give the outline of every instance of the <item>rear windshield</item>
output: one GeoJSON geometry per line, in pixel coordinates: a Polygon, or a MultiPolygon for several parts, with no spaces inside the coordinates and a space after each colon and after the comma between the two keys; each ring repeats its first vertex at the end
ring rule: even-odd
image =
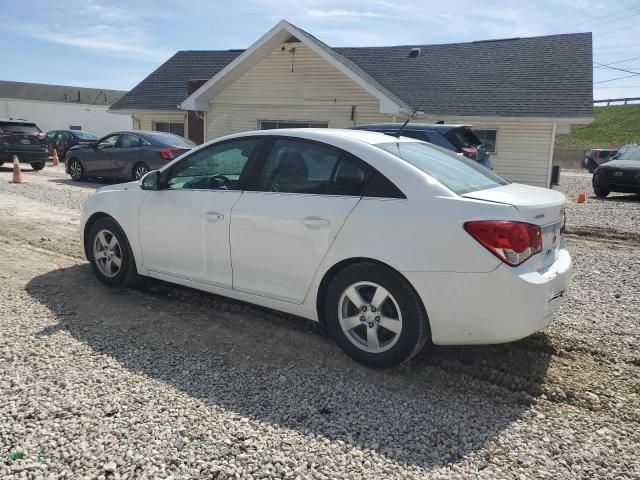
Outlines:
{"type": "Polygon", "coordinates": [[[78,130],[79,131],[73,131],[73,133],[77,138],[87,140],[92,140],[100,138],[96,134],[91,132],[78,130]]]}
{"type": "Polygon", "coordinates": [[[467,158],[431,144],[412,142],[391,143],[377,144],[377,147],[409,163],[428,174],[459,195],[469,192],[492,188],[508,184],[508,180],[494,173],[490,170],[467,158]]]}
{"type": "Polygon", "coordinates": [[[197,145],[190,140],[180,136],[168,133],[162,132],[155,132],[148,134],[157,141],[164,144],[172,146],[188,148],[192,148],[197,145]]]}
{"type": "Polygon", "coordinates": [[[7,134],[36,135],[42,134],[42,131],[34,124],[0,124],[0,132],[7,134]]]}
{"type": "Polygon", "coordinates": [[[458,148],[465,147],[476,147],[481,145],[481,143],[477,136],[468,128],[455,128],[445,134],[446,137],[454,143],[458,148]]]}

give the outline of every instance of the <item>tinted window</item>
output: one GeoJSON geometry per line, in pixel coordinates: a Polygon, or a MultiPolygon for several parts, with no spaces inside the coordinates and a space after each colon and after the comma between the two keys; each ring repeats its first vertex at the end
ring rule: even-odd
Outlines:
{"type": "Polygon", "coordinates": [[[117,148],[133,148],[145,146],[145,142],[141,138],[134,135],[127,134],[120,135],[116,145],[117,148]]]}
{"type": "Polygon", "coordinates": [[[147,134],[155,140],[166,145],[173,146],[189,148],[193,148],[196,144],[190,140],[180,136],[167,133],[156,132],[147,134]]]}
{"type": "Polygon", "coordinates": [[[331,147],[305,141],[279,139],[274,142],[267,159],[256,180],[256,190],[274,192],[343,195],[355,195],[360,196],[363,188],[369,176],[369,168],[359,160],[341,151],[331,147]]]}
{"type": "Polygon", "coordinates": [[[430,143],[439,146],[448,150],[455,151],[457,150],[455,146],[446,138],[442,134],[438,132],[432,131],[426,132],[429,139],[430,143]]]}
{"type": "Polygon", "coordinates": [[[482,144],[476,136],[470,129],[466,128],[458,127],[460,128],[455,128],[446,133],[445,135],[457,148],[468,147],[476,147],[482,144]]]}
{"type": "Polygon", "coordinates": [[[74,131],[73,133],[77,138],[85,140],[94,140],[98,138],[98,136],[94,133],[86,131],[74,131]]]}
{"type": "MultiPolygon", "coordinates": [[[[426,136],[425,132],[419,131],[404,130],[403,132],[402,130],[401,136],[412,138],[423,141],[428,141],[428,137],[426,136]]],[[[396,135],[392,133],[392,135],[394,135],[395,136],[396,135]]]]}
{"type": "Polygon", "coordinates": [[[222,143],[197,151],[173,167],[167,186],[172,189],[215,189],[234,190],[239,188],[239,180],[248,160],[258,143],[258,139],[244,139],[222,143]]]}
{"type": "Polygon", "coordinates": [[[100,141],[99,145],[98,143],[98,148],[104,149],[107,148],[113,148],[119,136],[120,135],[112,135],[108,137],[107,137],[100,141]]]}
{"type": "Polygon", "coordinates": [[[34,124],[2,124],[0,127],[0,131],[3,133],[12,134],[33,135],[37,136],[43,132],[34,124]]]}
{"type": "Polygon", "coordinates": [[[473,132],[478,138],[481,142],[485,150],[490,153],[496,153],[497,130],[493,129],[474,129],[473,132]]]}
{"type": "Polygon", "coordinates": [[[376,146],[411,164],[430,175],[458,194],[491,188],[510,183],[510,182],[473,161],[444,149],[423,143],[404,142],[377,144],[376,146]]]}

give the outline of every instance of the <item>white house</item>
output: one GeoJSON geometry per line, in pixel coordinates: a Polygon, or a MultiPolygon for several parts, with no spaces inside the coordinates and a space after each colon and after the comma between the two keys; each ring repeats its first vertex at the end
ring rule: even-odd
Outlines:
{"type": "Polygon", "coordinates": [[[5,81],[0,81],[0,117],[9,118],[20,118],[35,122],[44,131],[70,129],[79,129],[91,131],[99,135],[103,135],[116,130],[130,129],[132,125],[131,118],[115,116],[108,113],[108,108],[125,94],[125,91],[109,90],[89,88],[5,81]]]}
{"type": "Polygon", "coordinates": [[[201,142],[234,132],[285,126],[310,126],[346,128],[366,123],[402,122],[416,110],[421,112],[414,121],[470,124],[492,152],[495,170],[515,181],[542,186],[549,185],[555,135],[569,130],[571,124],[589,123],[592,119],[592,42],[590,33],[569,34],[439,45],[415,45],[383,47],[333,48],[287,21],[281,21],[246,50],[178,52],[110,108],[110,112],[125,114],[133,120],[134,128],[173,131],[201,142]]]}

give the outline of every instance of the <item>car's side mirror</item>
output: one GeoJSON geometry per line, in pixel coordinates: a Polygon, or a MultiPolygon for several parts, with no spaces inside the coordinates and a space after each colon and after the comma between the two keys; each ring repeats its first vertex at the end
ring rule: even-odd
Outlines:
{"type": "Polygon", "coordinates": [[[142,177],[140,187],[144,190],[160,190],[160,170],[155,170],[149,172],[142,177]]]}

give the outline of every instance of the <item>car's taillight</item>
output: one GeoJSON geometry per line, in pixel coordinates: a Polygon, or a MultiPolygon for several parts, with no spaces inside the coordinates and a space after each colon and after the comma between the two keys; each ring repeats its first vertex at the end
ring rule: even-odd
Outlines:
{"type": "Polygon", "coordinates": [[[494,220],[486,221],[470,221],[465,223],[464,227],[466,231],[493,254],[510,266],[518,266],[542,250],[542,239],[540,226],[523,222],[494,220]]]}
{"type": "Polygon", "coordinates": [[[477,155],[477,148],[473,147],[462,147],[461,150],[464,155],[470,158],[475,159],[476,159],[477,155]]]}
{"type": "Polygon", "coordinates": [[[160,156],[163,158],[167,160],[171,160],[175,159],[178,155],[174,154],[182,149],[175,147],[169,147],[160,151],[160,156]]]}

